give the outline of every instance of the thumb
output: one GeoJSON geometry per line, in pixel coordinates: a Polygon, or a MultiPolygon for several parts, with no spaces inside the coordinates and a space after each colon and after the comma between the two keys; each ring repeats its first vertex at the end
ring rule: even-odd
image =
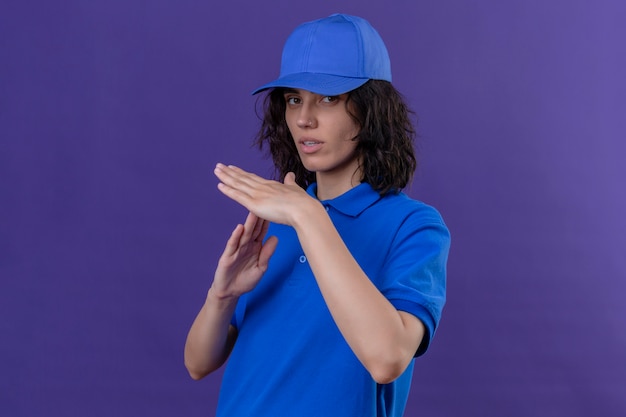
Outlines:
{"type": "Polygon", "coordinates": [[[296,182],[296,178],[294,173],[292,172],[288,172],[285,176],[284,180],[284,184],[287,185],[297,185],[296,182]]]}

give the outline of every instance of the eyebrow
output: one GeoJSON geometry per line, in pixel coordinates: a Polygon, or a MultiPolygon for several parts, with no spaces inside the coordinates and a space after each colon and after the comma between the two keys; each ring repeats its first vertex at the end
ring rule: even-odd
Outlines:
{"type": "Polygon", "coordinates": [[[283,88],[283,93],[286,94],[299,94],[300,92],[299,90],[292,88],[283,88]]]}

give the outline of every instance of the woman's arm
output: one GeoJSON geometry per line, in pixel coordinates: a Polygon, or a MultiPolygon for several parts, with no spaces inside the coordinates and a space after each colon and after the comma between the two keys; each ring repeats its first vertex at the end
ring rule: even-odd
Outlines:
{"type": "Polygon", "coordinates": [[[294,227],[326,303],[341,333],[353,351],[375,380],[380,383],[389,383],[402,374],[414,356],[424,335],[425,329],[420,320],[408,313],[398,311],[371,282],[350,253],[321,204],[310,196],[295,183],[293,176],[288,174],[284,184],[266,180],[237,168],[218,165],[215,173],[222,182],[219,187],[222,192],[262,218],[294,227]]]}
{"type": "Polygon", "coordinates": [[[409,313],[398,311],[373,284],[352,256],[323,208],[312,205],[307,209],[299,211],[295,217],[294,227],[325,301],[339,329],[351,348],[376,381],[383,384],[391,382],[402,374],[414,356],[424,336],[425,328],[421,321],[409,313]]]}
{"type": "Polygon", "coordinates": [[[217,369],[226,361],[235,342],[237,334],[236,329],[229,324],[237,302],[237,298],[221,299],[214,295],[210,288],[204,304],[194,321],[187,336],[184,353],[185,365],[191,377],[198,380],[217,369]]]}
{"type": "Polygon", "coordinates": [[[269,223],[250,213],[244,225],[238,225],[232,233],[219,260],[212,285],[209,290],[204,304],[194,321],[188,334],[184,351],[185,365],[192,378],[200,379],[220,367],[228,357],[236,340],[237,330],[229,324],[239,297],[254,288],[267,268],[269,260],[276,247],[277,241],[276,237],[270,237],[263,243],[269,223]]]}

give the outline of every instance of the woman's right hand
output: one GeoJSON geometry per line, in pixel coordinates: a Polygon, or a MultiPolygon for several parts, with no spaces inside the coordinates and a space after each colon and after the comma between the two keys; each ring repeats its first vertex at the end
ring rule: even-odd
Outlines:
{"type": "Polygon", "coordinates": [[[257,284],[268,267],[268,262],[274,251],[278,241],[276,237],[270,237],[263,243],[270,223],[250,213],[243,225],[239,224],[233,231],[219,260],[212,285],[208,292],[205,302],[193,323],[188,334],[185,346],[185,364],[192,378],[200,379],[222,366],[228,357],[237,337],[237,331],[229,324],[239,296],[253,289],[257,284]]]}
{"type": "Polygon", "coordinates": [[[257,284],[267,269],[269,260],[277,246],[278,240],[275,236],[271,236],[263,243],[266,234],[269,226],[269,221],[260,218],[249,212],[244,225],[239,224],[233,231],[219,260],[212,285],[209,291],[213,293],[213,296],[221,299],[236,298],[243,294],[252,290],[257,284]]]}

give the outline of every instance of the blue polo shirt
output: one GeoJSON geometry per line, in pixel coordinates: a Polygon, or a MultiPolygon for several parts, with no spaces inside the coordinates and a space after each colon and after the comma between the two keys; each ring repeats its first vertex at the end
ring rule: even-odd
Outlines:
{"type": "MultiPolygon", "coordinates": [[[[327,416],[382,417],[402,417],[408,395],[413,371],[413,361],[401,376],[390,384],[377,384],[353,353],[333,321],[293,228],[285,225],[271,224],[268,234],[278,236],[278,246],[270,261],[269,268],[255,289],[240,298],[232,322],[238,330],[238,337],[224,372],[217,414],[223,417],[253,416],[258,417],[323,417],[327,416]]],[[[408,312],[419,318],[426,326],[426,335],[415,356],[425,353],[437,327],[445,300],[446,264],[451,237],[439,213],[433,208],[402,193],[381,196],[365,182],[338,197],[321,202],[351,253],[369,278],[387,299],[399,310],[408,312]]],[[[316,197],[316,183],[306,190],[311,196],[316,197]]]]}

